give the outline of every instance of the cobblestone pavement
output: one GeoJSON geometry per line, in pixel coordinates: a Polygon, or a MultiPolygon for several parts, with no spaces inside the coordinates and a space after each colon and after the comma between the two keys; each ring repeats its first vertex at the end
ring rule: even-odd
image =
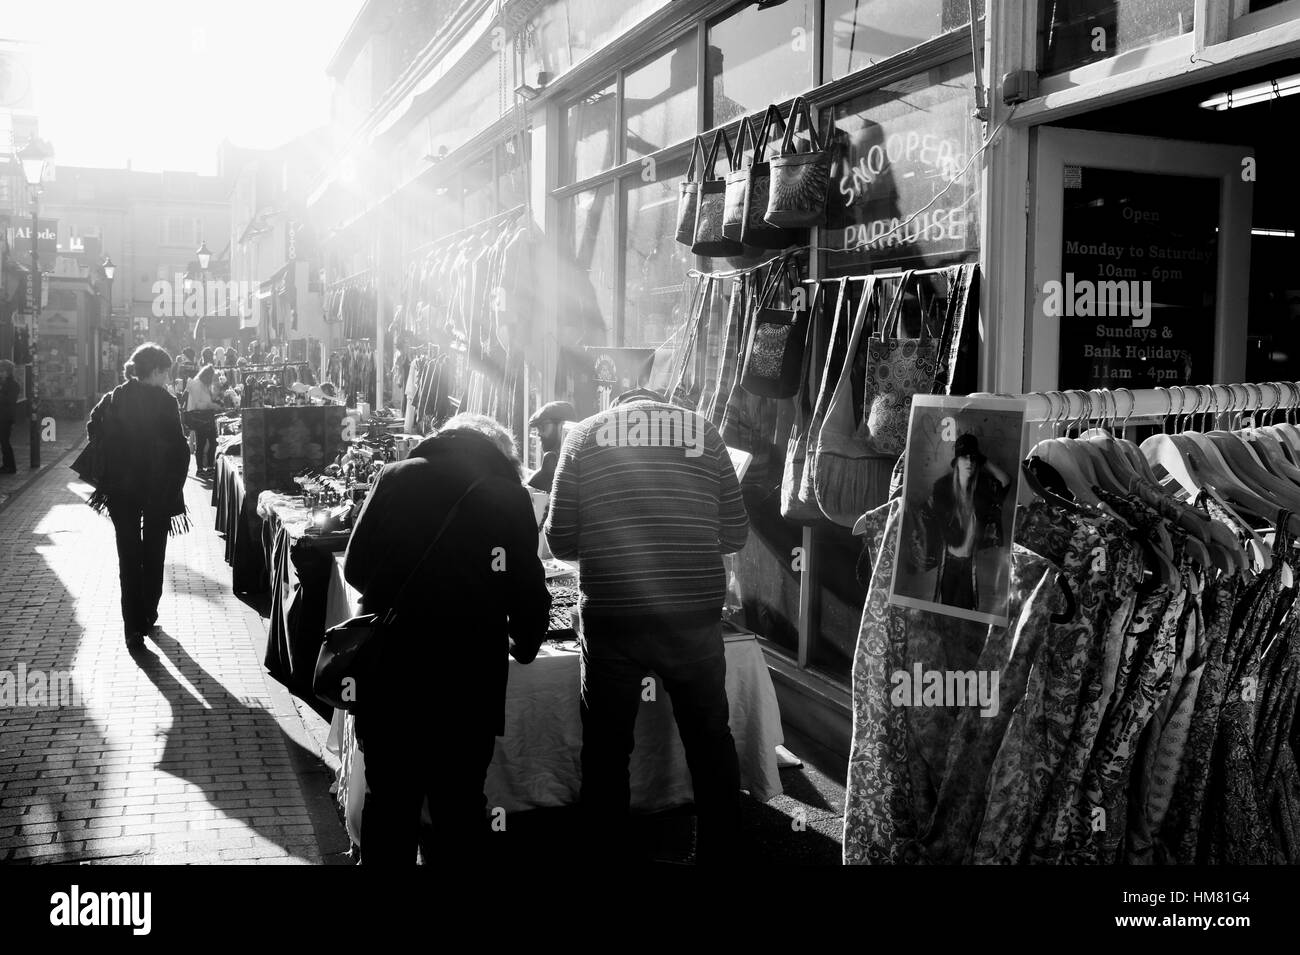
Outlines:
{"type": "Polygon", "coordinates": [[[30,468],[30,439],[29,424],[26,418],[13,423],[10,435],[11,444],[14,450],[17,474],[0,474],[0,510],[16,498],[24,488],[32,485],[39,478],[56,466],[64,469],[73,459],[60,462],[60,458],[69,450],[80,445],[85,435],[85,422],[78,420],[56,420],[52,442],[43,442],[41,446],[41,468],[35,471],[30,468]]]}
{"type": "Polygon", "coordinates": [[[231,595],[221,539],[214,532],[208,487],[191,477],[185,490],[194,530],[169,541],[158,635],[133,659],[124,646],[112,525],[83,504],[90,491],[68,468],[72,455],[45,469],[0,511],[0,862],[218,862],[317,863],[338,848],[338,817],[321,820],[328,776],[299,739],[310,741],[288,696],[263,671],[264,632],[257,614],[231,595]],[[312,777],[303,783],[298,772],[306,765],[312,777]]]}

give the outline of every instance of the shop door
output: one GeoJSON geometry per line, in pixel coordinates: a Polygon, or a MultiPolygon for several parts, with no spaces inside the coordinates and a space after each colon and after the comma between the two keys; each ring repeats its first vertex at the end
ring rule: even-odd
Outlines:
{"type": "Polygon", "coordinates": [[[1029,390],[1151,387],[1241,381],[1245,369],[1254,157],[1251,148],[1044,127],[1037,130],[1030,197],[1030,328],[1024,379],[1029,390]]]}

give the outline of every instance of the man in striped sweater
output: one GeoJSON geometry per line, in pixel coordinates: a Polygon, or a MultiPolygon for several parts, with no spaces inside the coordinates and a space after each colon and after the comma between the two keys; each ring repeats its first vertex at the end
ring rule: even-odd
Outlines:
{"type": "Polygon", "coordinates": [[[671,404],[639,398],[625,401],[578,424],[566,437],[557,465],[545,535],[555,557],[579,560],[582,595],[581,713],[583,724],[581,800],[595,847],[625,849],[630,796],[629,759],[644,677],[653,670],[669,694],[691,773],[698,819],[697,860],[705,862],[724,860],[734,850],[739,827],[739,768],[729,721],[721,621],[726,585],[722,555],[740,550],[748,534],[748,519],[729,454],[716,429],[702,417],[671,404]]]}

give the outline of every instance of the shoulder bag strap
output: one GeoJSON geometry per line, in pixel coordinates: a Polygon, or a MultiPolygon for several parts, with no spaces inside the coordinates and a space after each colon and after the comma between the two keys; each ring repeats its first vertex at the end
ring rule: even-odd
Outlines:
{"type": "Polygon", "coordinates": [[[475,480],[452,506],[448,512],[433,540],[415,565],[393,599],[391,606],[383,619],[384,625],[390,625],[395,621],[397,607],[401,597],[414,579],[418,570],[433,552],[436,546],[455,517],[462,503],[485,479],[481,478],[475,480]]]}
{"type": "Polygon", "coordinates": [[[896,291],[885,315],[880,321],[878,338],[882,341],[888,337],[897,337],[897,328],[901,315],[902,305],[908,284],[914,278],[915,270],[906,270],[902,274],[896,291]]]}
{"type": "Polygon", "coordinates": [[[782,142],[780,154],[784,156],[799,152],[795,143],[795,136],[798,125],[798,118],[802,116],[808,131],[810,152],[816,152],[822,148],[815,128],[812,122],[810,109],[806,100],[802,97],[796,97],[792,105],[789,122],[786,127],[782,142]]]}
{"type": "Polygon", "coordinates": [[[767,108],[764,117],[761,133],[754,142],[754,154],[753,163],[765,162],[765,153],[770,141],[769,136],[773,120],[780,126],[778,136],[784,135],[786,125],[777,106],[773,104],[767,108]]]}
{"type": "Polygon", "coordinates": [[[695,177],[698,170],[697,160],[704,152],[702,137],[696,136],[693,140],[690,157],[686,171],[684,181],[689,182],[697,181],[695,177]]]}
{"type": "MultiPolygon", "coordinates": [[[[741,120],[737,134],[734,151],[729,162],[729,171],[738,172],[742,167],[745,149],[744,144],[747,137],[751,146],[755,146],[756,140],[751,121],[747,116],[741,120]]],[[[757,148],[755,150],[753,162],[759,161],[757,148]]]]}
{"type": "Polygon", "coordinates": [[[733,155],[730,141],[726,133],[725,127],[720,127],[714,134],[713,141],[703,171],[703,180],[716,179],[716,162],[720,145],[722,149],[729,169],[733,161],[733,155]]]}

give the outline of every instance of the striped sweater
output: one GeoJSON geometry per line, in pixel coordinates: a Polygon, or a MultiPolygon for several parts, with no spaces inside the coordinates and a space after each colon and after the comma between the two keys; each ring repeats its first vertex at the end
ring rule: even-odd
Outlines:
{"type": "Polygon", "coordinates": [[[550,510],[544,533],[556,557],[579,560],[584,613],[626,617],[648,612],[693,614],[719,612],[724,602],[726,584],[721,555],[741,549],[748,534],[748,518],[730,456],[716,429],[701,416],[671,405],[645,400],[628,402],[584,420],[567,434],[555,472],[550,510]]]}

